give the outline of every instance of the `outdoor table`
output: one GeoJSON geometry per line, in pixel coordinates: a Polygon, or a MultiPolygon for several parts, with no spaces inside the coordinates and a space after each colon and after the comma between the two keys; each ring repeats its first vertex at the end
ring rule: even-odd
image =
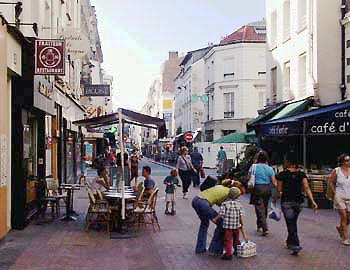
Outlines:
{"type": "Polygon", "coordinates": [[[73,208],[74,194],[74,190],[80,190],[81,185],[69,184],[61,184],[60,189],[68,190],[67,191],[66,212],[66,215],[62,218],[60,219],[63,221],[76,221],[76,218],[72,216],[75,215],[77,215],[73,208]]]}

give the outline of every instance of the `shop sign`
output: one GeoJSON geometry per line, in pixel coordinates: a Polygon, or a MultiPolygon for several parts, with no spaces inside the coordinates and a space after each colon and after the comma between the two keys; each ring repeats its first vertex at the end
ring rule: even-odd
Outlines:
{"type": "Polygon", "coordinates": [[[306,134],[310,135],[339,134],[346,134],[350,133],[350,111],[349,109],[345,109],[339,111],[333,112],[331,116],[306,122],[306,134]]]}
{"type": "Polygon", "coordinates": [[[163,109],[172,109],[172,100],[163,100],[163,109]]]}
{"type": "Polygon", "coordinates": [[[82,33],[78,32],[73,29],[67,29],[67,30],[59,34],[58,33],[58,38],[65,40],[66,46],[66,54],[69,55],[71,60],[79,59],[82,58],[89,52],[90,48],[90,43],[87,37],[82,33]]]}
{"type": "Polygon", "coordinates": [[[167,122],[171,121],[172,119],[172,113],[163,113],[163,119],[167,122]]]}
{"type": "Polygon", "coordinates": [[[95,85],[91,85],[87,84],[85,85],[84,86],[84,96],[110,96],[110,85],[101,85],[103,84],[95,85]]]}
{"type": "Polygon", "coordinates": [[[40,39],[35,41],[35,75],[65,75],[65,45],[64,40],[40,39]]]}

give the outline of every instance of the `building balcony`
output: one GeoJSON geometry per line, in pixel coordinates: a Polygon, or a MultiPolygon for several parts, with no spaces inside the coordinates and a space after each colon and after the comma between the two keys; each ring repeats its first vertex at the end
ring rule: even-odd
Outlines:
{"type": "Polygon", "coordinates": [[[224,112],[224,118],[226,119],[230,118],[234,118],[234,112],[224,112]]]}

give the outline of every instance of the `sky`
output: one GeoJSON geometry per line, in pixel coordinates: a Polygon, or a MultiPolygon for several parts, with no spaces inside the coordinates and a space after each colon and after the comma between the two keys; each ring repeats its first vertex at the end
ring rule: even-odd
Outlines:
{"type": "Polygon", "coordinates": [[[119,107],[140,110],[145,103],[147,92],[153,80],[160,77],[161,65],[168,57],[168,51],[178,51],[181,55],[189,51],[205,47],[210,43],[218,43],[222,37],[230,34],[243,25],[263,19],[265,15],[265,0],[137,0],[91,0],[92,5],[96,7],[98,26],[104,58],[104,62],[102,66],[106,72],[114,77],[114,109],[119,107]]]}

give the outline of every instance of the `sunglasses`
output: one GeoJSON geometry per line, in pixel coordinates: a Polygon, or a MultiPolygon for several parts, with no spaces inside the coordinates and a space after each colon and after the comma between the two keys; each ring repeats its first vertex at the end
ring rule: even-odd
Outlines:
{"type": "Polygon", "coordinates": [[[343,162],[347,162],[350,161],[350,159],[348,158],[343,160],[345,161],[343,162]]]}

